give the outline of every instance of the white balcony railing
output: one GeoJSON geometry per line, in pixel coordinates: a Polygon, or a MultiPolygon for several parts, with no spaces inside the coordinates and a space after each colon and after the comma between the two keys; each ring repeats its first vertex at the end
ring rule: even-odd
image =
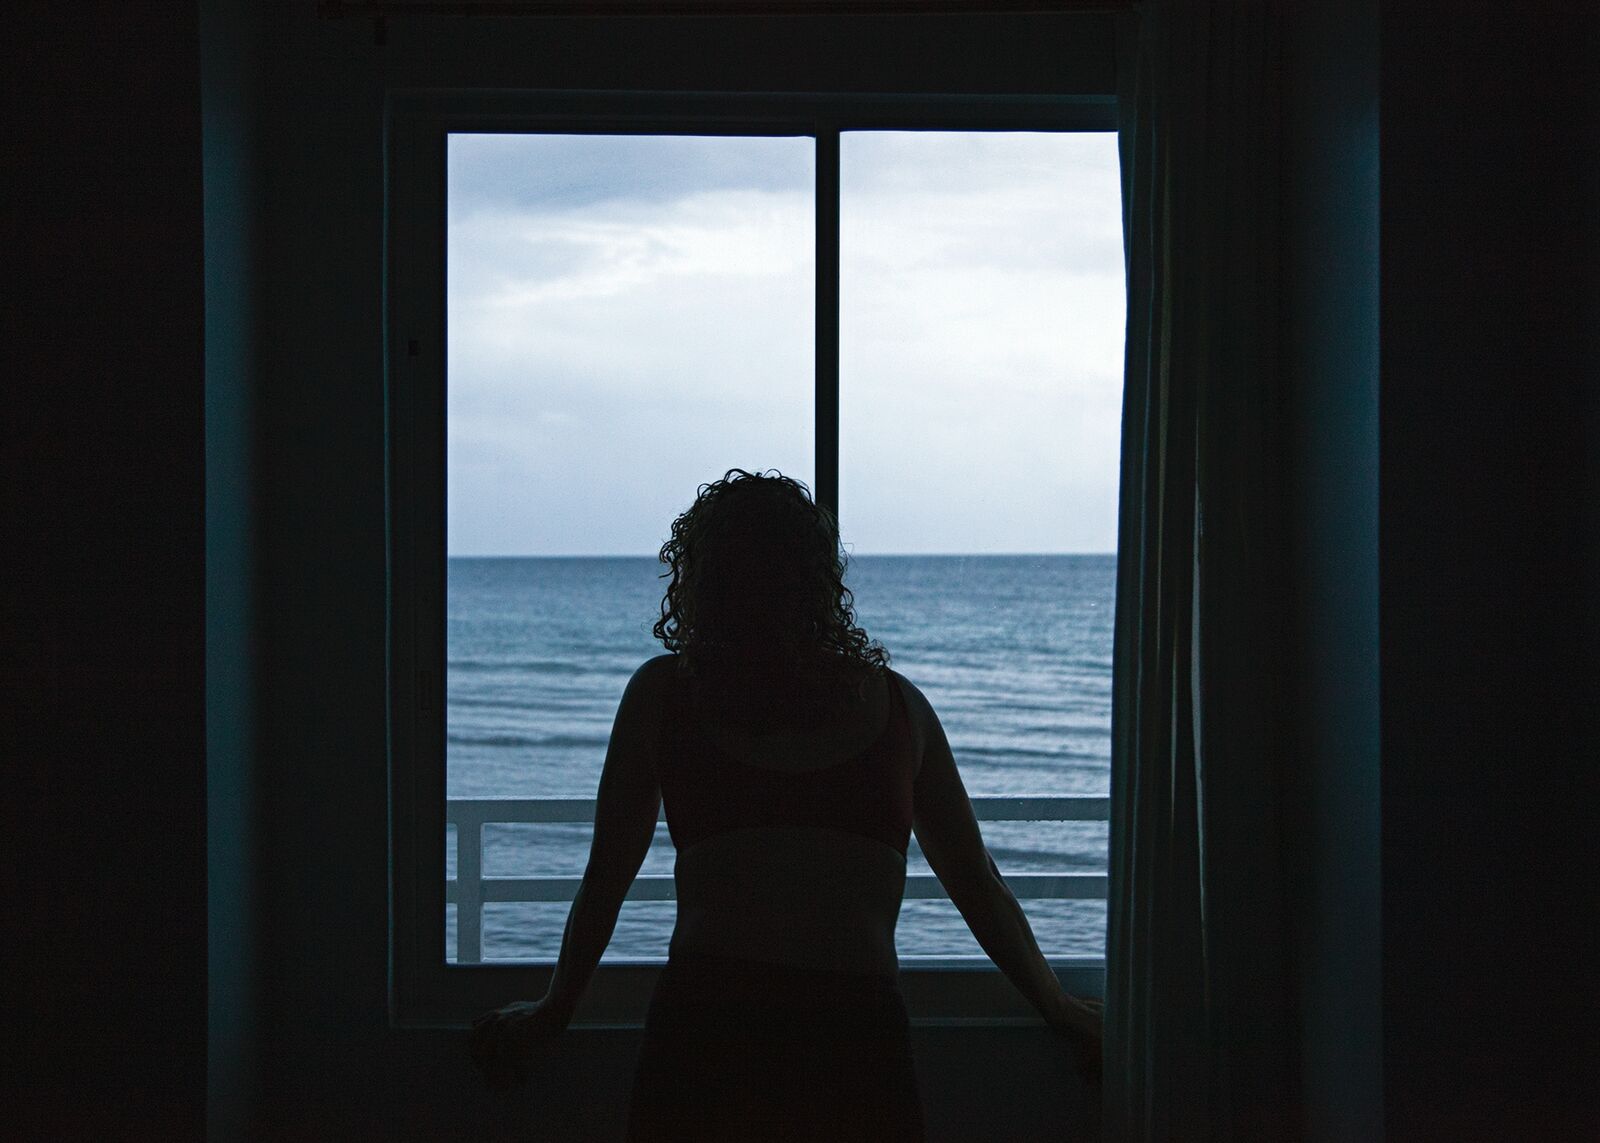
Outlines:
{"type": "MultiPolygon", "coordinates": [[[[457,964],[476,964],[482,962],[482,913],[486,902],[571,902],[581,881],[581,876],[483,877],[483,827],[488,824],[592,823],[596,804],[593,798],[483,798],[447,800],[447,822],[456,828],[456,878],[446,882],[446,901],[457,906],[457,964]]],[[[1032,821],[1039,822],[1106,821],[1110,815],[1108,797],[972,797],[975,816],[981,821],[1032,821]]],[[[1006,873],[1005,881],[1017,899],[1106,899],[1109,881],[1104,873],[1006,873]]],[[[673,876],[657,874],[637,876],[626,898],[632,901],[663,901],[676,899],[673,876]]],[[[916,873],[906,878],[905,899],[937,899],[947,896],[935,875],[916,873]]]]}

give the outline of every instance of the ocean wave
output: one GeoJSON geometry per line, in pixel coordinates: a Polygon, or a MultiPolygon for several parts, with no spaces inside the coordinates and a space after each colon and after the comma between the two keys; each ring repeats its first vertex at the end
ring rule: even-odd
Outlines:
{"type": "Polygon", "coordinates": [[[517,660],[487,659],[450,659],[447,665],[449,671],[467,673],[496,672],[569,677],[588,674],[615,675],[626,676],[633,668],[621,668],[595,663],[593,659],[575,652],[573,657],[562,659],[539,659],[517,660]]]}
{"type": "Polygon", "coordinates": [[[451,692],[448,703],[451,710],[490,710],[511,712],[522,715],[547,716],[561,714],[591,714],[608,718],[614,713],[616,701],[608,696],[592,696],[581,693],[552,694],[548,692],[530,693],[525,689],[517,689],[507,696],[497,697],[493,693],[464,695],[451,692]]]}
{"type": "Polygon", "coordinates": [[[1046,748],[1015,745],[987,746],[952,744],[952,749],[958,761],[973,758],[1001,761],[1010,759],[1035,760],[1052,763],[1089,762],[1105,762],[1108,756],[1097,751],[1068,748],[1046,748]]]}
{"type": "Polygon", "coordinates": [[[1064,844],[1052,849],[1040,846],[994,844],[986,839],[985,847],[1002,872],[1107,873],[1107,857],[1105,844],[1064,844]]]}
{"type": "Polygon", "coordinates": [[[609,736],[553,734],[546,735],[507,733],[475,733],[454,731],[447,734],[447,742],[452,745],[521,748],[605,748],[609,741],[609,736]]]}

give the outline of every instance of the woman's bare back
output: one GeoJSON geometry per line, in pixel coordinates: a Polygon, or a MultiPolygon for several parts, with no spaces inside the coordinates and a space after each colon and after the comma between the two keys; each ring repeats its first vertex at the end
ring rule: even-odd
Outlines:
{"type": "MultiPolygon", "coordinates": [[[[894,934],[905,881],[905,855],[882,841],[847,830],[817,825],[758,825],[720,832],[679,851],[676,867],[678,919],[671,943],[674,954],[698,953],[800,967],[891,975],[897,970],[894,934]]],[[[806,775],[853,763],[894,729],[889,725],[893,706],[888,687],[900,685],[893,674],[885,672],[870,677],[862,702],[846,706],[820,725],[763,735],[702,719],[700,725],[706,739],[732,762],[791,775],[806,775]]]]}
{"type": "Polygon", "coordinates": [[[760,768],[796,773],[825,769],[855,757],[879,739],[887,728],[890,713],[889,688],[893,678],[886,672],[868,677],[862,702],[845,705],[819,725],[804,726],[768,734],[756,734],[701,716],[701,726],[717,747],[734,760],[760,768]]]}

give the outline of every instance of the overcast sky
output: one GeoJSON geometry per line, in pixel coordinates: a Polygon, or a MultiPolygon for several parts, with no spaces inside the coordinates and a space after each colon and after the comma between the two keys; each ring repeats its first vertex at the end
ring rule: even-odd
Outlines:
{"type": "MultiPolygon", "coordinates": [[[[813,291],[813,139],[452,135],[448,151],[449,547],[451,554],[654,554],[698,484],[734,467],[778,469],[812,483],[813,291]]],[[[1114,544],[1124,294],[1114,134],[848,133],[841,142],[841,532],[854,553],[1111,552],[1114,544]]]]}

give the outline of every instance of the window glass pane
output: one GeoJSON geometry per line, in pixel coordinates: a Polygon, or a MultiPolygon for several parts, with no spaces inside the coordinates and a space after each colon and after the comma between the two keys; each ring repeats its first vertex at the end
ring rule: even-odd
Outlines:
{"type": "MultiPolygon", "coordinates": [[[[631,670],[661,647],[649,635],[663,591],[654,554],[699,484],[731,467],[776,468],[810,483],[813,451],[814,141],[809,138],[672,137],[454,134],[447,149],[448,482],[447,783],[449,798],[594,796],[614,710],[631,670]]],[[[548,825],[485,831],[485,873],[527,877],[580,873],[587,855],[589,827],[548,825]]],[[[559,911],[552,928],[558,944],[566,906],[504,904],[486,910],[485,956],[554,956],[537,934],[515,939],[503,918],[559,911]]],[[[671,905],[633,906],[607,954],[613,957],[663,956],[671,905]]]]}
{"type": "MultiPolygon", "coordinates": [[[[1047,900],[1029,899],[1020,901],[1041,950],[1049,957],[1104,957],[1107,908],[1105,900],[1047,900]]],[[[915,957],[955,957],[988,959],[953,903],[943,898],[935,900],[906,900],[902,905],[897,932],[897,950],[905,967],[915,966],[915,957]]]]}
{"type": "MultiPolygon", "coordinates": [[[[976,796],[1106,795],[1108,791],[1110,683],[1124,313],[1120,191],[1114,134],[855,132],[841,138],[841,528],[854,556],[850,577],[860,620],[940,712],[970,793],[976,796]]],[[[1005,837],[1002,872],[1101,872],[1105,867],[1104,826],[1087,850],[1077,823],[992,823],[985,837],[1005,837]]],[[[1023,900],[1048,955],[1099,953],[1103,946],[1104,903],[1023,900]]],[[[937,908],[909,903],[899,929],[901,955],[943,954],[972,943],[937,908]]]]}
{"type": "MultiPolygon", "coordinates": [[[[483,908],[483,961],[556,961],[571,904],[564,902],[539,902],[535,903],[491,903],[483,908]]],[[[624,901],[602,962],[646,960],[665,961],[676,912],[674,901],[624,901]]]]}

